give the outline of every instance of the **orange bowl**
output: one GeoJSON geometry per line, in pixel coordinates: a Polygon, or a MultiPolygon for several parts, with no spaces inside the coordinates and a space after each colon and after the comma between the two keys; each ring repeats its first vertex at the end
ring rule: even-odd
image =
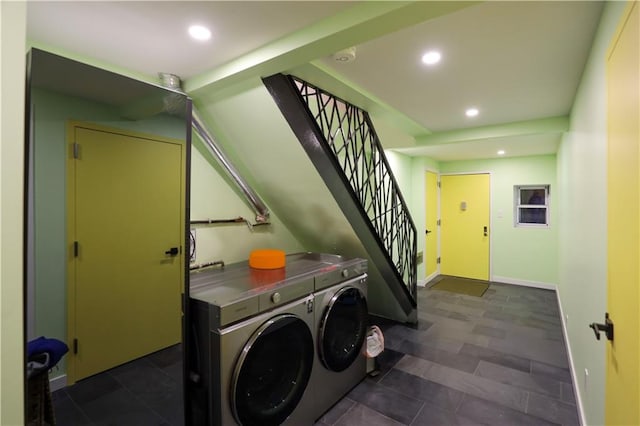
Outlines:
{"type": "Polygon", "coordinates": [[[275,269],[284,268],[286,263],[285,256],[285,252],[281,250],[271,249],[259,249],[251,252],[249,258],[249,267],[257,269],[275,269]]]}

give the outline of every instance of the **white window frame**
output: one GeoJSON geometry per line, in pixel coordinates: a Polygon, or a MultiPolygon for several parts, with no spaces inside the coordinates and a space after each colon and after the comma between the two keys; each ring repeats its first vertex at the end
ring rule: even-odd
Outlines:
{"type": "Polygon", "coordinates": [[[514,227],[533,228],[549,228],[550,224],[550,207],[549,203],[550,185],[514,185],[514,227]],[[520,222],[520,215],[521,209],[534,209],[538,209],[542,208],[545,209],[545,223],[532,223],[520,222]],[[522,190],[539,190],[544,191],[544,205],[540,204],[526,204],[526,200],[521,200],[522,190]]]}

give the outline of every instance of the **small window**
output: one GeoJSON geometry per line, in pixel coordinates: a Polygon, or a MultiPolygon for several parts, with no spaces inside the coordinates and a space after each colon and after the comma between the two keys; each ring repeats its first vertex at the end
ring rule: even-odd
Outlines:
{"type": "Polygon", "coordinates": [[[549,223],[549,185],[521,185],[514,187],[514,212],[515,226],[520,227],[548,227],[549,223]]]}

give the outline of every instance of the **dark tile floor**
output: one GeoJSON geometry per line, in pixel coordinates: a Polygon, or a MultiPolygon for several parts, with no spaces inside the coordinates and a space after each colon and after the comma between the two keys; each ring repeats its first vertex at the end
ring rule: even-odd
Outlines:
{"type": "Polygon", "coordinates": [[[174,426],[183,425],[182,356],[181,346],[177,345],[131,362],[95,376],[80,381],[69,387],[53,392],[52,397],[57,425],[62,426],[88,425],[133,426],[159,425],[166,426],[174,426]]]}
{"type": "Polygon", "coordinates": [[[379,358],[380,374],[366,379],[329,411],[316,425],[372,426],[377,425],[503,425],[507,426],[534,425],[580,425],[579,421],[555,291],[492,283],[482,297],[467,296],[425,288],[419,290],[419,324],[415,327],[381,321],[379,324],[384,332],[386,349],[379,358]]]}
{"type": "MultiPolygon", "coordinates": [[[[407,425],[580,425],[562,332],[555,291],[544,290],[493,283],[481,298],[423,288],[419,290],[419,324],[413,327],[377,319],[373,321],[383,329],[386,349],[378,359],[380,371],[377,376],[367,378],[321,418],[315,426],[342,425],[348,426],[407,425]]],[[[53,394],[58,425],[182,425],[181,352],[179,347],[173,347],[85,380],[53,394]]]]}

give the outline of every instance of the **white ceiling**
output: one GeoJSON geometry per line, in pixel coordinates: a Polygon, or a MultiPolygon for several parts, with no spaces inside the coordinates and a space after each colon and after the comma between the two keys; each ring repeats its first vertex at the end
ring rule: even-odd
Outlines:
{"type": "Polygon", "coordinates": [[[332,15],[352,4],[351,2],[289,1],[118,1],[41,1],[29,2],[27,10],[27,34],[28,38],[138,72],[151,75],[161,72],[170,72],[186,79],[217,67],[241,56],[273,40],[301,29],[314,22],[332,15]],[[188,26],[193,24],[206,25],[212,32],[212,39],[207,43],[191,41],[187,31],[188,26]]]}
{"type": "MultiPolygon", "coordinates": [[[[401,3],[378,2],[374,5],[340,1],[203,1],[199,2],[165,1],[69,2],[28,2],[27,38],[37,47],[49,47],[152,77],[159,71],[170,72],[206,85],[222,70],[247,58],[284,71],[306,66],[327,77],[320,81],[335,81],[341,96],[370,109],[373,116],[408,130],[414,137],[399,147],[397,141],[388,145],[408,155],[427,155],[439,161],[496,157],[497,149],[504,149],[508,156],[548,154],[556,152],[563,126],[549,127],[547,117],[565,117],[569,114],[602,9],[602,3],[573,1],[487,2],[469,5],[459,3],[460,10],[417,23],[420,17],[400,18],[390,12],[401,3]],[[372,21],[368,30],[351,8],[389,9],[388,20],[372,21]],[[356,58],[353,62],[339,63],[331,59],[322,47],[346,48],[355,39],[356,58]],[[196,42],[189,39],[185,28],[192,23],[207,25],[214,35],[209,42],[196,42]],[[428,69],[419,62],[426,49],[439,49],[443,57],[440,64],[428,69]],[[480,108],[480,114],[471,120],[463,115],[468,106],[480,108]],[[521,132],[504,131],[504,124],[520,122],[521,132]],[[399,19],[407,20],[404,28],[399,19]],[[351,33],[345,30],[351,24],[351,33]]],[[[426,18],[429,7],[452,8],[445,1],[419,5],[426,18]]],[[[332,92],[335,87],[322,87],[332,92]]]]}

